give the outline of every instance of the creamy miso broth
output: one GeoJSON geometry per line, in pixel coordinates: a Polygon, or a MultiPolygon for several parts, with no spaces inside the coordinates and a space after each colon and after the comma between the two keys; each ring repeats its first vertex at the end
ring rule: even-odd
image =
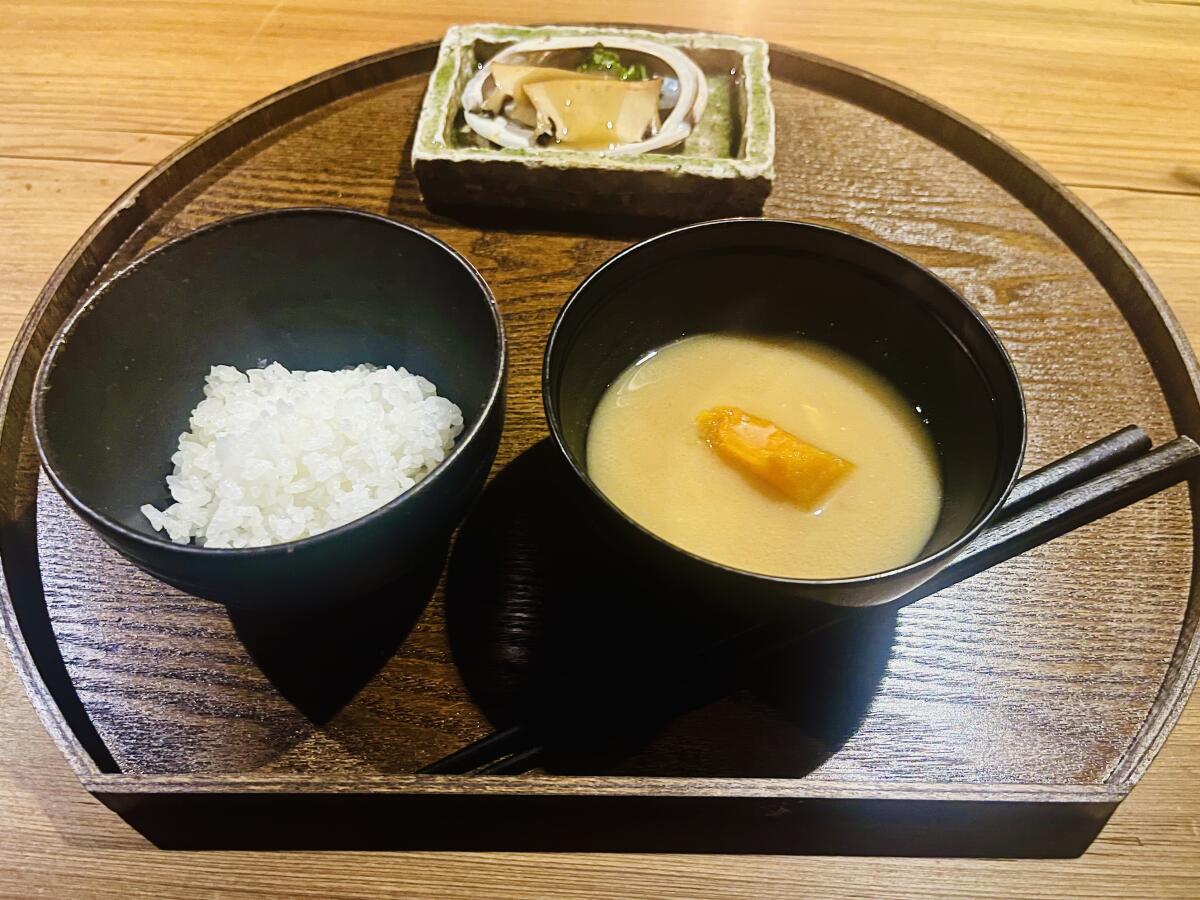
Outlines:
{"type": "Polygon", "coordinates": [[[587,435],[587,470],[597,487],[631,518],[666,540],[693,553],[736,568],[778,576],[819,579],[856,576],[885,570],[914,560],[929,538],[940,514],[941,489],[936,449],[918,413],[888,382],[861,363],[827,346],[811,342],[725,334],[690,336],[658,349],[622,373],[599,401],[587,435]]]}

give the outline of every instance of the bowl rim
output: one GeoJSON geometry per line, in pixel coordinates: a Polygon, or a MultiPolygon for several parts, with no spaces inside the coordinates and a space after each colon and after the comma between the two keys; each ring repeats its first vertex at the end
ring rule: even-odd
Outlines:
{"type": "Polygon", "coordinates": [[[756,217],[729,217],[692,223],[654,235],[623,249],[601,264],[576,287],[556,316],[546,343],[542,371],[542,389],[544,412],[552,440],[574,473],[597,499],[626,523],[655,542],[697,563],[713,567],[727,574],[785,586],[822,588],[843,586],[853,587],[905,576],[942,561],[949,561],[992,520],[1013,489],[1023,466],[1028,434],[1028,421],[1024,389],[1010,355],[994,329],[964,296],[927,267],[877,241],[831,226],[789,219],[760,216],[756,217]],[[612,267],[652,245],[700,230],[741,225],[795,229],[825,233],[837,240],[865,245],[921,273],[953,297],[980,327],[997,352],[1016,391],[1020,436],[1011,470],[1005,483],[993,502],[977,514],[971,526],[945,547],[930,554],[923,553],[904,565],[862,575],[822,579],[788,577],[753,571],[722,563],[686,549],[654,532],[629,516],[600,490],[568,448],[560,426],[559,415],[550,385],[551,362],[563,322],[573,306],[595,280],[612,267]]]}
{"type": "Polygon", "coordinates": [[[165,242],[140,255],[88,290],[56,331],[40,361],[33,386],[32,420],[34,441],[41,465],[56,490],[78,513],[126,539],[156,552],[174,552],[199,558],[211,556],[229,559],[276,554],[291,554],[297,550],[332,541],[387,514],[420,493],[454,462],[487,424],[503,394],[507,371],[507,339],[498,305],[489,286],[471,262],[449,244],[423,230],[384,215],[341,206],[300,206],[254,211],[213,221],[165,242]],[[50,388],[47,383],[63,345],[67,342],[79,321],[114,284],[126,279],[160,255],[169,252],[180,245],[225,229],[259,221],[294,216],[307,216],[335,218],[350,217],[392,227],[426,241],[448,254],[468,273],[480,291],[492,315],[496,336],[495,374],[485,402],[474,423],[458,437],[450,452],[425,478],[384,505],[342,525],[311,536],[280,543],[240,548],[211,548],[192,543],[178,544],[164,536],[144,534],[127,526],[82,501],[59,474],[45,429],[45,399],[50,388]]]}

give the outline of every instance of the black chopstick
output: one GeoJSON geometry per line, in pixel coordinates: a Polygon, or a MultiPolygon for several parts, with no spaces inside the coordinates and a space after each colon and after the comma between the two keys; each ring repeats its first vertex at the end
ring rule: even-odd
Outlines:
{"type": "Polygon", "coordinates": [[[515,725],[494,732],[418,770],[418,774],[461,774],[473,771],[479,767],[502,758],[508,754],[518,751],[528,744],[527,729],[521,725],[515,725]]]}
{"type": "Polygon", "coordinates": [[[1104,473],[1123,463],[1133,460],[1150,450],[1153,443],[1145,431],[1138,426],[1130,425],[1042,467],[1020,478],[1008,496],[999,515],[1003,517],[1011,516],[1039,502],[1104,473]]]}
{"type": "Polygon", "coordinates": [[[1196,468],[1200,447],[1191,437],[1181,436],[1087,481],[1045,499],[984,529],[948,567],[901,599],[900,604],[906,605],[1126,507],[1161,491],[1187,478],[1196,468]]]}
{"type": "MultiPolygon", "coordinates": [[[[1018,482],[994,523],[979,535],[949,568],[899,601],[905,605],[1159,491],[1183,478],[1200,453],[1200,449],[1190,438],[1179,438],[1147,454],[1151,441],[1141,429],[1131,425],[1027,475],[1018,482]]],[[[531,728],[518,724],[485,737],[418,771],[427,774],[517,774],[538,766],[545,752],[531,728]]],[[[793,630],[754,624],[712,646],[703,653],[704,688],[730,670],[769,656],[844,619],[843,614],[816,626],[793,630]]]]}

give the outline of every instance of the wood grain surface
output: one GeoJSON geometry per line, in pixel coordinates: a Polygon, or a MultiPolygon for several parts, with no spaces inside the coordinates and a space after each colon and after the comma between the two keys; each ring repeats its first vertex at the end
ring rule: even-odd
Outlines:
{"type": "MultiPolygon", "coordinates": [[[[120,770],[127,773],[408,773],[488,731],[487,715],[500,723],[537,701],[529,697],[577,671],[538,672],[540,658],[557,651],[534,626],[555,615],[538,530],[515,530],[513,508],[529,507],[526,520],[563,522],[568,513],[539,508],[547,467],[530,464],[544,435],[539,384],[544,339],[563,299],[592,269],[628,241],[538,228],[473,228],[426,212],[404,156],[427,76],[423,71],[328,103],[235,151],[176,194],[122,245],[99,279],[155,244],[219,218],[271,206],[343,203],[417,223],[466,253],[492,287],[504,315],[510,350],[507,424],[498,460],[506,475],[483,497],[483,541],[459,540],[426,612],[388,596],[365,617],[290,623],[287,641],[272,640],[280,622],[234,614],[170,590],[108,551],[50,490],[38,492],[39,545],[46,600],[72,682],[120,770]],[[496,580],[454,575],[495,570],[496,580]]],[[[807,775],[816,781],[993,784],[1103,784],[1134,747],[1175,647],[1190,580],[1190,520],[1179,488],[900,613],[873,614],[793,653],[744,693],[671,723],[639,752],[599,770],[611,774],[730,777],[807,775]],[[1137,598],[1136,613],[1114,598],[1137,598]]],[[[834,224],[884,241],[947,277],[989,318],[1013,353],[1027,396],[1031,468],[1135,420],[1160,442],[1174,432],[1149,365],[1121,314],[1088,270],[1039,219],[973,166],[895,121],[792,82],[815,78],[810,68],[777,52],[772,64],[778,123],[777,181],[766,214],[834,224]]],[[[629,644],[628,610],[588,610],[586,639],[561,627],[553,643],[608,647],[629,644]]],[[[658,640],[648,611],[638,623],[651,649],[670,642],[668,624],[658,640]]]]}
{"type": "MultiPolygon", "coordinates": [[[[1079,191],[1130,243],[1187,324],[1200,324],[1197,268],[1196,118],[1184,98],[1197,86],[1196,10],[1156,4],[1007,11],[984,4],[906,7],[907,13],[750,4],[730,9],[700,6],[660,20],[746,32],[845,59],[906,83],[991,126],[1050,168],[1079,191]]],[[[178,140],[266,91],[339,61],[437,32],[449,22],[493,17],[478,9],[447,9],[444,19],[365,5],[360,11],[284,5],[258,7],[207,6],[199,24],[190,24],[187,6],[156,5],[133,11],[44,7],[14,9],[0,36],[37,77],[18,71],[0,77],[0,178],[5,187],[0,214],[21,252],[0,257],[0,327],[12,330],[59,256],[109,198],[178,140]],[[228,104],[198,122],[187,118],[218,95],[228,104]],[[143,79],[129,75],[133,59],[143,62],[143,79]]],[[[1084,860],[1074,863],[950,863],[593,857],[367,856],[368,863],[317,855],[272,860],[240,854],[223,858],[249,889],[291,895],[391,891],[506,894],[601,893],[797,893],[802,883],[848,894],[870,889],[927,893],[1189,894],[1197,856],[1196,714],[1185,718],[1163,755],[1084,860]]],[[[901,666],[889,669],[892,700],[870,711],[911,727],[912,745],[872,746],[864,727],[832,762],[870,768],[930,758],[917,748],[949,724],[966,729],[975,755],[944,761],[947,780],[976,776],[984,765],[1001,781],[1103,779],[1135,722],[1116,718],[1094,728],[1089,697],[1069,696],[1072,686],[1091,683],[1102,708],[1135,715],[1147,667],[1161,666],[1171,608],[1146,609],[1133,628],[1099,595],[1073,596],[1068,582],[1060,588],[1094,623],[1080,638],[1101,641],[1108,677],[1090,679],[1073,654],[1029,659],[1017,652],[983,687],[998,694],[928,703],[929,654],[950,672],[996,644],[990,618],[947,591],[895,634],[901,666]],[[1012,698],[1022,741],[1005,744],[983,714],[997,697],[1012,698]],[[1035,752],[1064,731],[1087,744],[1064,756],[1035,752]],[[1064,680],[1041,696],[1022,675],[1029,664],[1064,680]],[[1079,759],[1104,760],[1094,772],[1071,771],[1079,759]]],[[[963,287],[989,313],[1021,361],[1027,320],[1004,314],[1015,303],[1037,307],[1060,362],[1022,373],[1040,389],[1030,397],[1032,418],[1096,421],[1097,434],[1134,417],[1161,438],[1169,430],[1162,412],[1091,403],[1097,378],[1111,378],[1111,396],[1133,398],[1150,378],[1120,320],[1080,314],[1094,283],[1086,271],[1048,265],[1047,239],[1031,216],[996,228],[997,199],[948,160],[919,174],[913,209],[938,208],[937,234],[916,225],[922,217],[831,180],[818,152],[800,159],[805,183],[822,187],[827,205],[808,214],[883,233],[963,287]],[[1094,373],[1089,381],[1072,380],[1081,367],[1094,373]]],[[[0,849],[0,891],[83,895],[230,889],[218,876],[200,876],[205,857],[156,854],[81,791],[38,726],[7,666],[0,682],[0,809],[6,830],[0,849]]],[[[1118,596],[1176,598],[1188,548],[1167,496],[1011,566],[1028,566],[1087,567],[1119,528],[1127,554],[1102,562],[1118,596]]],[[[519,288],[520,264],[493,238],[442,225],[440,235],[465,248],[509,303],[509,329],[532,346],[541,341],[536,307],[586,272],[611,249],[591,241],[547,240],[556,279],[541,293],[519,288]]],[[[258,155],[259,176],[277,171],[277,196],[306,198],[355,187],[354,199],[408,218],[421,214],[411,194],[368,176],[320,186],[288,184],[289,161],[284,149],[258,155]]],[[[360,739],[381,721],[369,696],[348,740],[330,748],[302,732],[282,768],[303,772],[305,759],[334,759],[383,771],[413,762],[375,754],[360,739]]],[[[535,354],[514,358],[514,420],[537,424],[508,430],[508,454],[529,445],[542,427],[529,388],[536,376],[535,354]]],[[[186,198],[170,214],[183,228],[234,210],[240,193],[233,173],[204,197],[186,198]]],[[[72,572],[53,572],[63,592],[59,633],[78,636],[72,661],[84,678],[99,662],[87,653],[88,624],[70,620],[72,572]]],[[[207,712],[177,692],[178,682],[132,689],[127,704],[155,704],[173,697],[201,719],[207,712]]],[[[1003,612],[1033,628],[1046,611],[1032,595],[1003,592],[1003,612]]],[[[881,139],[879,156],[863,164],[900,171],[921,149],[881,139]]],[[[827,97],[776,97],[802,115],[838,118],[827,97]]],[[[1044,430],[1032,449],[1034,462],[1064,451],[1073,434],[1044,430]]],[[[438,664],[418,653],[385,679],[405,684],[404,666],[438,664]]],[[[554,19],[595,17],[564,3],[554,19]]],[[[153,746],[141,746],[138,764],[154,771],[153,746]]],[[[323,119],[311,129],[336,136],[336,122],[323,119]]],[[[894,124],[881,120],[870,126],[895,139],[894,124]]],[[[48,509],[47,528],[72,526],[48,509]]],[[[603,16],[644,20],[636,8],[603,16]]],[[[431,734],[465,733],[439,722],[431,734]]],[[[152,647],[152,633],[130,636],[152,647]]],[[[199,748],[197,760],[224,749],[199,748]]],[[[686,720],[677,739],[689,746],[686,720]]]]}

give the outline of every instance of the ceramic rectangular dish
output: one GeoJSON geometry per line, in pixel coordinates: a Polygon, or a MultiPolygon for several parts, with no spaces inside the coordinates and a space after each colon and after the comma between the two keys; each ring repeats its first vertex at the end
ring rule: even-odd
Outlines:
{"type": "Polygon", "coordinates": [[[761,40],[701,32],[659,32],[617,27],[471,25],[450,28],[440,46],[413,137],[412,164],[423,197],[432,207],[510,207],[562,213],[622,214],[684,220],[760,213],[774,177],[775,130],[767,44],[761,40]],[[708,105],[696,129],[680,149],[627,156],[552,148],[506,148],[475,145],[462,119],[461,93],[468,78],[500,49],[533,38],[576,38],[599,42],[618,36],[647,39],[681,49],[703,68],[709,88],[708,105]]]}

